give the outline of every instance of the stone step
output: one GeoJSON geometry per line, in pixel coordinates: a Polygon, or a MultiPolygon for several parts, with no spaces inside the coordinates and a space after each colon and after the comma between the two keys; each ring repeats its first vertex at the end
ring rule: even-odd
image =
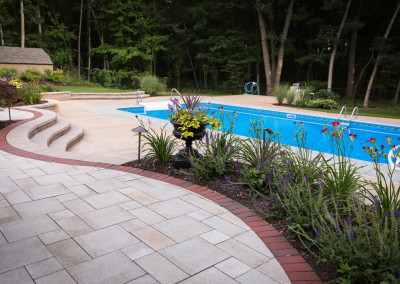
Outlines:
{"type": "Polygon", "coordinates": [[[67,119],[62,117],[57,117],[56,123],[53,125],[37,133],[32,137],[31,136],[31,141],[36,144],[41,145],[48,146],[56,139],[68,132],[71,126],[71,122],[67,119]]]}
{"type": "Polygon", "coordinates": [[[83,127],[75,123],[71,123],[71,126],[68,132],[53,141],[49,146],[50,148],[58,150],[66,151],[76,143],[78,143],[82,138],[84,134],[84,130],[83,127]]]}

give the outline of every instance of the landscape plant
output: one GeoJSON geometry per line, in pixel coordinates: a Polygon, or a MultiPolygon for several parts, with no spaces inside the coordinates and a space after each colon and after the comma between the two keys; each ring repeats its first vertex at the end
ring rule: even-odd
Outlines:
{"type": "Polygon", "coordinates": [[[302,107],[306,107],[308,103],[310,98],[309,99],[310,94],[314,92],[315,87],[311,85],[304,85],[298,94],[298,99],[296,103],[297,106],[302,107]]]}
{"type": "Polygon", "coordinates": [[[42,75],[39,70],[38,70],[34,68],[28,68],[28,69],[23,72],[22,71],[21,77],[26,80],[32,83],[33,84],[38,84],[42,77],[42,75]]]}
{"type": "Polygon", "coordinates": [[[290,89],[287,91],[286,98],[288,105],[292,105],[296,97],[296,91],[294,90],[290,90],[290,89]]]}
{"type": "Polygon", "coordinates": [[[277,98],[278,104],[282,104],[288,93],[289,89],[289,85],[287,84],[279,84],[281,85],[276,85],[273,90],[273,95],[277,98]]]}
{"type": "Polygon", "coordinates": [[[143,76],[140,81],[141,87],[144,91],[147,94],[156,95],[166,90],[166,85],[157,77],[149,75],[145,75],[147,76],[143,76]]]}
{"type": "Polygon", "coordinates": [[[5,76],[4,78],[0,78],[0,101],[4,101],[7,103],[9,114],[9,119],[11,122],[11,109],[12,103],[16,102],[19,98],[20,94],[18,88],[10,84],[10,81],[5,76]]]}
{"type": "Polygon", "coordinates": [[[41,103],[43,95],[42,94],[39,86],[35,84],[30,84],[32,85],[27,84],[23,84],[21,88],[20,89],[20,98],[24,103],[28,105],[41,103]]]}

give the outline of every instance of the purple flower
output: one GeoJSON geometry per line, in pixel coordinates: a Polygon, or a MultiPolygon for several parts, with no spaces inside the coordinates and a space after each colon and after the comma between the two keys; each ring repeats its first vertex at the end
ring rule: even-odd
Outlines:
{"type": "Polygon", "coordinates": [[[353,242],[354,241],[356,237],[356,233],[352,230],[350,232],[350,241],[353,242]]]}
{"type": "Polygon", "coordinates": [[[320,229],[318,229],[316,233],[316,238],[319,238],[322,234],[322,230],[320,229]]]}
{"type": "Polygon", "coordinates": [[[314,221],[315,220],[315,216],[311,216],[311,220],[314,221]]]}
{"type": "Polygon", "coordinates": [[[309,177],[307,174],[306,177],[305,176],[306,179],[306,183],[308,187],[309,184],[309,177]]]}
{"type": "Polygon", "coordinates": [[[395,209],[393,213],[395,218],[399,218],[400,216],[400,211],[396,210],[395,209]]]}
{"type": "Polygon", "coordinates": [[[276,205],[277,198],[276,195],[273,195],[272,199],[273,198],[274,205],[276,205]]]}
{"type": "Polygon", "coordinates": [[[374,196],[373,199],[376,210],[380,210],[380,201],[378,196],[374,196]]]}
{"type": "Polygon", "coordinates": [[[336,215],[332,212],[329,213],[331,217],[334,217],[336,215]]]}
{"type": "Polygon", "coordinates": [[[272,179],[271,174],[270,172],[267,172],[266,177],[268,183],[271,183],[272,179]]]}
{"type": "Polygon", "coordinates": [[[348,217],[346,220],[347,225],[351,225],[351,221],[352,222],[350,218],[348,217]]]}
{"type": "Polygon", "coordinates": [[[178,103],[179,99],[178,98],[174,98],[173,101],[173,105],[176,105],[178,103]]]}

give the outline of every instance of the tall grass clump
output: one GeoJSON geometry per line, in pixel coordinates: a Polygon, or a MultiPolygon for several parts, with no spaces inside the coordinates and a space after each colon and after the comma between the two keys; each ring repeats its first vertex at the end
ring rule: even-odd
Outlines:
{"type": "Polygon", "coordinates": [[[140,81],[141,88],[148,94],[155,95],[159,94],[161,92],[166,90],[166,85],[157,77],[149,75],[145,75],[147,76],[143,76],[140,81]]]}
{"type": "Polygon", "coordinates": [[[298,97],[298,99],[296,105],[302,107],[306,107],[309,100],[309,97],[310,93],[313,93],[315,89],[315,87],[311,85],[304,85],[304,86],[300,91],[298,97]]]}
{"type": "Polygon", "coordinates": [[[296,96],[296,92],[295,90],[291,90],[289,89],[286,96],[287,102],[290,105],[292,105],[294,101],[296,96]]]}
{"type": "Polygon", "coordinates": [[[278,104],[282,104],[287,95],[287,94],[289,90],[289,85],[287,84],[279,84],[281,85],[276,85],[273,90],[273,94],[277,99],[278,100],[278,104]]]}

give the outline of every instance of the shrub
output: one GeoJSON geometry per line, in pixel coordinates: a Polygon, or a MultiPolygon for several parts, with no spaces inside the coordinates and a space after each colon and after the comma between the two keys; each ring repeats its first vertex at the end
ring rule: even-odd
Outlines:
{"type": "Polygon", "coordinates": [[[49,84],[46,85],[42,86],[41,85],[41,90],[45,92],[57,92],[62,90],[62,88],[60,87],[49,84]]]}
{"type": "Polygon", "coordinates": [[[9,111],[9,120],[11,120],[11,112],[10,110],[11,104],[17,101],[20,95],[19,89],[18,89],[14,86],[10,85],[8,80],[5,77],[4,79],[0,79],[0,101],[3,102],[5,101],[7,103],[9,111]]]}
{"type": "Polygon", "coordinates": [[[42,75],[38,70],[33,68],[29,68],[22,73],[21,77],[26,80],[32,83],[36,84],[41,80],[42,76],[42,75]]]}
{"type": "Polygon", "coordinates": [[[337,104],[334,100],[328,99],[314,99],[316,100],[311,100],[307,102],[306,106],[312,108],[316,108],[331,109],[336,106],[337,106],[337,104]]]}
{"type": "Polygon", "coordinates": [[[296,91],[294,90],[288,90],[286,97],[287,101],[288,104],[291,105],[292,105],[295,99],[296,95],[296,91]]]}
{"type": "Polygon", "coordinates": [[[317,99],[321,99],[325,100],[329,99],[335,101],[336,101],[340,98],[339,95],[331,91],[329,91],[325,89],[320,89],[322,90],[318,90],[315,94],[315,98],[317,99]]]}
{"type": "Polygon", "coordinates": [[[41,103],[42,99],[42,95],[40,89],[41,88],[37,85],[33,85],[23,84],[22,88],[19,90],[21,91],[20,96],[21,100],[26,104],[30,105],[31,104],[37,104],[41,103]]]}
{"type": "Polygon", "coordinates": [[[273,90],[273,95],[277,98],[278,102],[278,104],[282,104],[287,95],[287,94],[289,90],[289,85],[287,84],[282,84],[280,85],[276,85],[273,90]]]}
{"type": "Polygon", "coordinates": [[[143,76],[140,81],[141,87],[147,94],[156,95],[166,89],[166,85],[158,78],[154,76],[148,75],[144,76],[143,76]]]}
{"type": "Polygon", "coordinates": [[[62,81],[64,77],[63,72],[63,70],[59,69],[53,71],[47,68],[44,69],[46,75],[46,79],[56,83],[62,81]]]}
{"type": "Polygon", "coordinates": [[[0,69],[0,78],[5,77],[11,80],[15,79],[15,77],[19,77],[18,72],[16,69],[12,68],[9,68],[8,67],[0,69]]]}
{"type": "Polygon", "coordinates": [[[309,100],[309,96],[314,90],[315,89],[314,86],[310,85],[305,85],[301,91],[299,93],[298,99],[296,105],[302,107],[306,107],[309,100]]]}

